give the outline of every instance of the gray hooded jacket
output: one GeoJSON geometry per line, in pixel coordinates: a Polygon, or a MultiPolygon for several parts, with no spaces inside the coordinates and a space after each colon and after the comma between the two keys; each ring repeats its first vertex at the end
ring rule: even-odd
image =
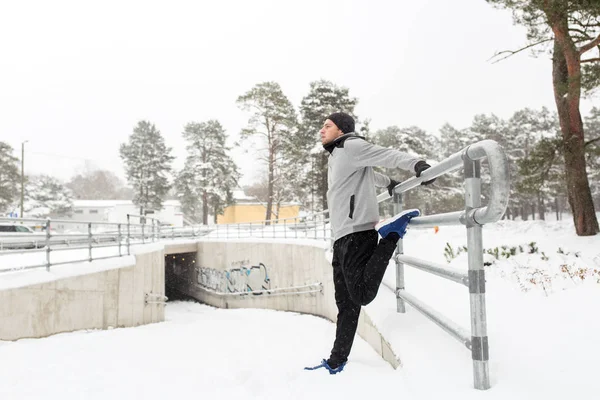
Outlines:
{"type": "Polygon", "coordinates": [[[374,172],[373,167],[400,168],[412,172],[419,159],[406,153],[372,144],[353,133],[346,133],[323,147],[331,153],[328,162],[328,188],[327,197],[330,213],[331,226],[335,240],[352,233],[374,229],[374,227],[379,220],[379,210],[377,200],[376,187],[387,187],[390,183],[390,177],[374,172]]]}

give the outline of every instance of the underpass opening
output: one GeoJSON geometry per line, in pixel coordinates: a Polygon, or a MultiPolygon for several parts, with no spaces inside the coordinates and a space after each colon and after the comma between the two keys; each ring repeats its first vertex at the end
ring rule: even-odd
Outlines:
{"type": "Polygon", "coordinates": [[[178,253],[165,255],[165,294],[169,301],[176,300],[190,300],[199,301],[185,292],[184,288],[188,286],[191,282],[195,273],[197,253],[195,252],[189,252],[187,253],[178,253]]]}

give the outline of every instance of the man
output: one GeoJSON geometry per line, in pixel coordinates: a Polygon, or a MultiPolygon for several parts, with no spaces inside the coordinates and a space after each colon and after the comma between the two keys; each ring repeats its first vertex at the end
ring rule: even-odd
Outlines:
{"type": "MultiPolygon", "coordinates": [[[[338,111],[327,118],[320,133],[323,146],[330,154],[328,165],[328,190],[327,195],[330,213],[330,220],[334,238],[332,266],[336,301],[338,312],[335,341],[329,359],[324,359],[320,365],[304,369],[326,368],[331,374],[341,372],[345,365],[352,346],[358,322],[361,306],[369,304],[375,297],[390,259],[394,252],[398,240],[403,237],[410,219],[419,215],[419,210],[407,210],[390,219],[377,224],[379,217],[376,187],[386,187],[391,195],[398,182],[374,171],[373,167],[377,166],[415,171],[417,177],[431,165],[406,153],[371,144],[355,134],[355,120],[349,115],[338,111]],[[378,241],[378,231],[382,238],[378,241]]],[[[422,183],[431,184],[435,179],[422,183]]]]}

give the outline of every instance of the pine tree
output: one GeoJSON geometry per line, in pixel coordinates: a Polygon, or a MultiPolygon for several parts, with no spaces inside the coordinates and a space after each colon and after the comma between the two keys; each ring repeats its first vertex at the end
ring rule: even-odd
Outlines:
{"type": "Polygon", "coordinates": [[[529,212],[535,204],[540,219],[545,219],[546,204],[551,200],[550,195],[554,196],[554,204],[558,203],[561,193],[557,190],[562,186],[551,180],[561,175],[545,171],[549,165],[555,170],[557,161],[563,160],[559,147],[555,142],[559,128],[556,115],[544,107],[539,111],[526,108],[514,113],[512,117],[507,121],[507,128],[505,133],[506,141],[504,148],[509,164],[511,180],[511,193],[508,212],[512,217],[520,213],[523,220],[528,219],[529,212]],[[531,179],[533,164],[528,160],[532,157],[538,161],[545,156],[549,158],[542,163],[547,166],[532,173],[538,178],[531,179]],[[554,188],[551,195],[550,187],[554,188]],[[550,151],[553,146],[555,151],[550,151]],[[528,171],[523,171],[524,167],[528,171]]]}
{"type": "Polygon", "coordinates": [[[233,201],[232,192],[237,185],[239,174],[232,158],[227,154],[231,149],[226,146],[226,134],[221,124],[216,120],[210,120],[202,123],[192,122],[187,124],[184,129],[183,136],[187,143],[186,147],[188,152],[184,169],[180,172],[177,185],[184,213],[194,220],[201,219],[203,224],[208,224],[209,212],[213,212],[214,217],[223,212],[225,206],[233,201]]]}
{"type": "Polygon", "coordinates": [[[509,51],[507,57],[529,48],[550,43],[552,44],[553,88],[561,129],[567,191],[577,235],[582,236],[596,235],[600,230],[593,203],[586,167],[584,128],[580,110],[581,93],[590,92],[600,85],[600,2],[595,0],[486,0],[490,3],[499,7],[512,9],[515,22],[526,27],[529,44],[518,51],[509,51]]]}
{"type": "Polygon", "coordinates": [[[124,162],[128,181],[133,188],[135,193],[133,203],[140,207],[140,215],[145,215],[146,210],[162,210],[162,203],[170,187],[168,177],[171,171],[171,163],[175,157],[170,156],[171,148],[167,147],[163,137],[153,124],[147,121],[139,121],[129,138],[129,142],[120,145],[120,155],[124,162]]]}
{"type": "MultiPolygon", "coordinates": [[[[438,151],[439,146],[437,138],[418,127],[412,126],[404,128],[400,128],[396,126],[392,126],[376,131],[373,136],[373,142],[378,145],[407,153],[424,160],[439,160],[439,155],[438,151]]],[[[444,190],[439,191],[436,182],[436,188],[425,186],[421,187],[419,190],[406,192],[403,198],[404,208],[419,208],[423,213],[428,214],[435,212],[440,212],[440,206],[432,196],[434,190],[438,198],[443,195],[444,190]]],[[[377,171],[395,180],[400,182],[411,177],[415,176],[414,171],[405,171],[398,169],[376,168],[377,171]]],[[[394,212],[390,207],[384,211],[388,215],[394,212]]],[[[392,205],[388,203],[385,207],[389,207],[392,205]]]]}
{"type": "MultiPolygon", "coordinates": [[[[518,193],[519,197],[527,199],[532,205],[537,204],[539,219],[545,220],[545,200],[553,196],[556,198],[556,191],[560,188],[564,187],[564,169],[560,162],[562,157],[562,140],[558,135],[553,138],[543,137],[533,145],[527,157],[517,161],[519,178],[515,183],[515,187],[518,193]]],[[[527,220],[527,213],[522,213],[523,220],[527,220]]]]}
{"type": "Polygon", "coordinates": [[[0,141],[0,213],[6,212],[17,198],[19,193],[18,188],[18,183],[20,178],[20,174],[18,164],[18,159],[12,155],[13,149],[9,144],[0,141]]]}
{"type": "Polygon", "coordinates": [[[273,215],[273,206],[275,201],[281,201],[281,196],[285,196],[288,191],[284,189],[295,183],[288,180],[285,173],[288,169],[284,165],[284,153],[289,152],[286,148],[290,135],[296,134],[297,124],[297,117],[293,106],[287,97],[283,93],[279,84],[274,82],[264,82],[258,84],[237,99],[237,103],[241,109],[252,113],[248,123],[248,127],[242,130],[241,134],[242,140],[255,136],[262,138],[261,160],[266,162],[267,168],[268,196],[265,220],[270,221],[273,215]]]}
{"type": "MultiPolygon", "coordinates": [[[[318,133],[328,115],[334,112],[346,112],[355,118],[356,123],[360,122],[354,111],[355,107],[358,102],[357,98],[351,97],[348,88],[342,87],[326,80],[310,82],[310,92],[302,99],[300,108],[301,122],[299,135],[306,140],[306,154],[310,154],[311,162],[305,164],[311,167],[305,178],[301,183],[312,199],[316,192],[316,197],[320,199],[320,207],[316,207],[322,210],[327,209],[327,192],[328,188],[327,177],[327,163],[328,155],[327,151],[317,152],[311,151],[314,147],[314,142],[319,143],[318,133]]],[[[365,128],[368,129],[368,123],[365,128]]]]}
{"type": "Polygon", "coordinates": [[[24,213],[26,217],[44,218],[50,216],[71,216],[73,209],[73,193],[54,177],[47,175],[36,175],[38,176],[28,177],[25,190],[24,213]]]}

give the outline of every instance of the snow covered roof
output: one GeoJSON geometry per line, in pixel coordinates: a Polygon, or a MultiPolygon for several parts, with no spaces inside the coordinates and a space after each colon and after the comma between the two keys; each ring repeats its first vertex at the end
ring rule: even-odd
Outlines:
{"type": "Polygon", "coordinates": [[[247,201],[256,201],[256,199],[255,197],[246,195],[244,191],[242,190],[234,190],[233,192],[233,196],[234,200],[238,201],[242,200],[247,201]]]}

